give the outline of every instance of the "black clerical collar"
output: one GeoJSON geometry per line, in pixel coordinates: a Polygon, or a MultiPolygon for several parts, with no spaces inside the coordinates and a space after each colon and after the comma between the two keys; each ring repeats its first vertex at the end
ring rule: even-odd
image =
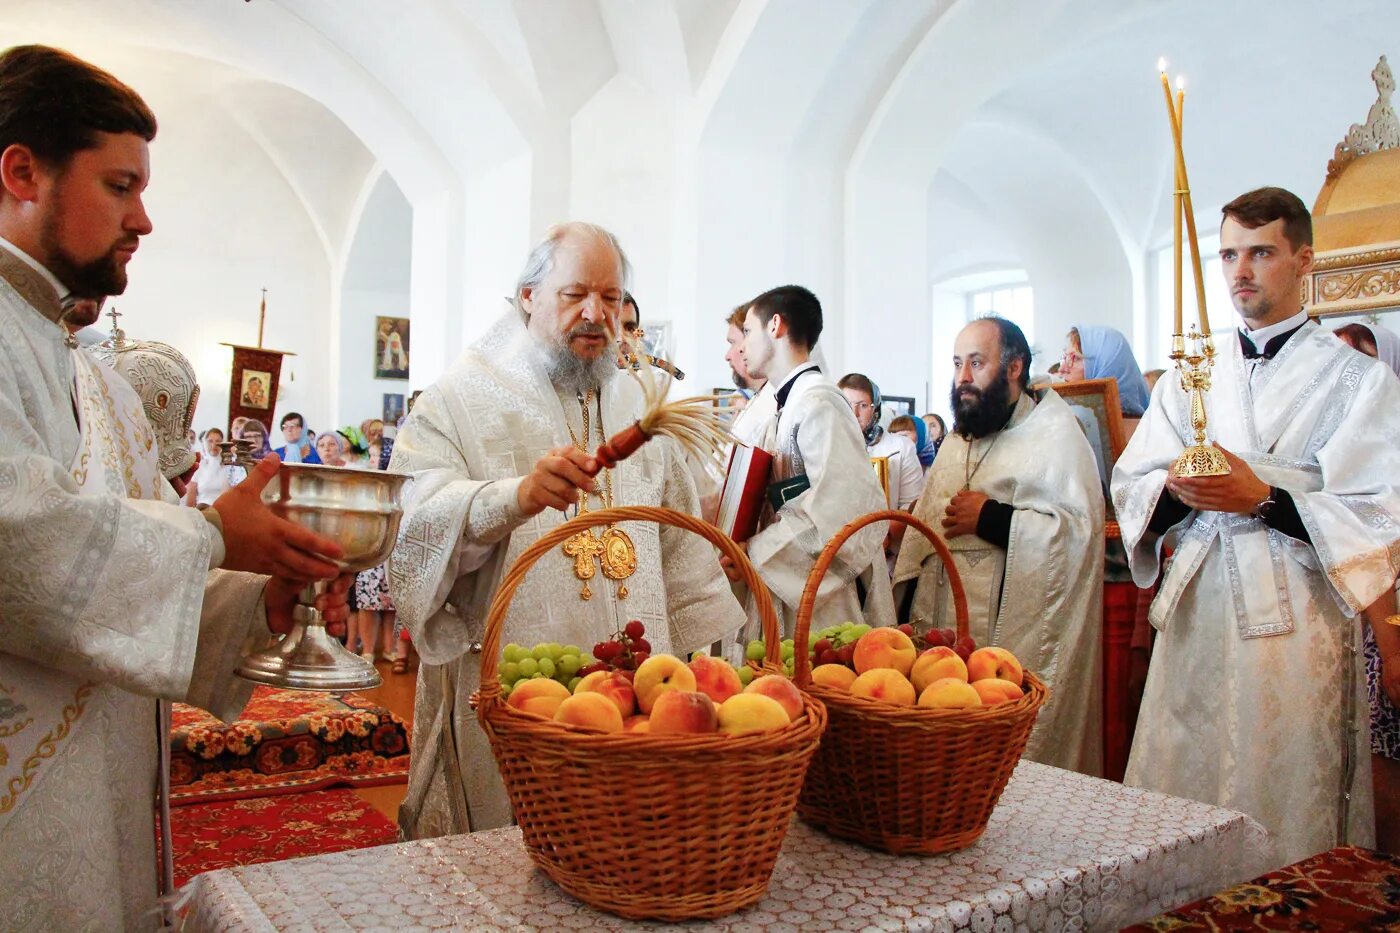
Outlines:
{"type": "Polygon", "coordinates": [[[1290,338],[1308,322],[1306,312],[1300,311],[1296,316],[1278,323],[1285,325],[1294,320],[1298,322],[1292,326],[1278,331],[1266,338],[1262,350],[1256,345],[1255,338],[1263,336],[1278,325],[1262,328],[1252,332],[1253,337],[1242,330],[1238,331],[1242,354],[1247,359],[1261,358],[1266,361],[1271,360],[1287,343],[1290,338]]]}
{"type": "Polygon", "coordinates": [[[801,365],[794,370],[775,393],[775,398],[777,410],[781,411],[798,377],[807,372],[815,372],[820,373],[820,369],[817,364],[809,362],[801,365]]]}

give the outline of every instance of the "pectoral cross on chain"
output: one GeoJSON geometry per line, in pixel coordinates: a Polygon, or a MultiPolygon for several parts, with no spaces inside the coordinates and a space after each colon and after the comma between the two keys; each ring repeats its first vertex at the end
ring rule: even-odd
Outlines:
{"type": "Polygon", "coordinates": [[[605,547],[591,529],[582,530],[567,540],[562,548],[564,554],[574,559],[574,574],[584,583],[579,596],[584,600],[591,599],[592,593],[587,581],[596,575],[595,559],[605,553],[605,547]]]}

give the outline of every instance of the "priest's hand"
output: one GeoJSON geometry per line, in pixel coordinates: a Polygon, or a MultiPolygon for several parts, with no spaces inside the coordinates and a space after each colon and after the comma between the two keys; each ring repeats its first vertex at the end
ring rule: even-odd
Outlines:
{"type": "MultiPolygon", "coordinates": [[[[720,565],[728,579],[733,582],[740,582],[743,578],[739,566],[726,554],[720,554],[720,565]]],[[[738,548],[746,555],[748,551],[748,541],[742,542],[735,542],[738,548]]]]}
{"type": "MultiPolygon", "coordinates": [[[[303,583],[272,576],[264,591],[264,602],[269,630],[274,634],[282,635],[289,632],[294,622],[293,614],[303,583]]],[[[355,578],[355,573],[346,573],[337,578],[328,585],[325,592],[315,598],[315,608],[321,612],[329,633],[338,637],[345,634],[349,611],[347,593],[355,578]]]]}
{"type": "Polygon", "coordinates": [[[591,493],[594,489],[593,479],[600,467],[595,457],[573,447],[562,447],[551,450],[538,460],[530,473],[525,476],[518,489],[517,496],[518,505],[526,516],[533,516],[549,508],[566,510],[577,503],[579,489],[591,493]]]}
{"type": "Polygon", "coordinates": [[[1231,473],[1224,476],[1186,477],[1168,476],[1167,487],[1180,502],[1196,510],[1248,514],[1254,511],[1270,494],[1270,487],[1258,478],[1248,464],[1225,449],[1216,445],[1230,465],[1231,473]]]}
{"type": "Polygon", "coordinates": [[[305,584],[320,579],[331,579],[339,575],[339,568],[327,558],[341,558],[345,551],[334,541],[275,515],[261,498],[262,490],[278,471],[280,460],[275,454],[268,454],[250,471],[246,479],[223,494],[213,504],[221,520],[225,550],[223,568],[280,577],[305,584]]]}
{"type": "Polygon", "coordinates": [[[945,510],[945,516],[942,522],[944,538],[953,538],[964,535],[976,533],[978,521],[984,504],[988,501],[989,497],[984,493],[972,490],[961,490],[951,499],[945,510]]]}

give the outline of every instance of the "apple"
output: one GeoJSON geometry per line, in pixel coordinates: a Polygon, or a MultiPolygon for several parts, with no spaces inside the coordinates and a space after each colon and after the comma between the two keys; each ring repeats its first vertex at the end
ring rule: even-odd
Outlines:
{"type": "Polygon", "coordinates": [[[787,713],[790,720],[795,720],[803,715],[803,703],[801,693],[792,682],[782,675],[768,674],[757,678],[745,689],[743,693],[765,695],[777,701],[787,713]]]}
{"type": "Polygon", "coordinates": [[[625,718],[631,716],[636,710],[636,699],[633,683],[620,672],[612,671],[599,671],[584,678],[575,689],[575,694],[595,692],[609,699],[617,708],[620,715],[625,718]]]}
{"type": "Polygon", "coordinates": [[[934,681],[919,696],[918,705],[922,707],[937,708],[952,708],[957,709],[981,707],[983,703],[982,698],[978,691],[965,681],[955,677],[948,677],[934,681]]]}
{"type": "Polygon", "coordinates": [[[860,637],[855,646],[852,658],[856,672],[862,674],[873,669],[882,668],[897,670],[902,676],[908,674],[915,660],[917,652],[911,639],[896,628],[880,627],[873,629],[860,637]]]}
{"type": "Polygon", "coordinates": [[[818,666],[812,672],[812,683],[848,691],[857,676],[851,669],[841,664],[830,663],[818,666]]]}
{"type": "Polygon", "coordinates": [[[968,680],[974,682],[991,678],[1003,680],[1020,685],[1023,679],[1023,671],[1019,662],[1012,653],[1000,647],[990,646],[975,650],[967,660],[968,680]]]}
{"type": "Polygon", "coordinates": [[[715,732],[718,727],[716,706],[707,694],[697,691],[665,691],[655,701],[650,718],[650,734],[699,734],[715,732]]]}
{"type": "Polygon", "coordinates": [[[730,697],[744,691],[744,686],[737,671],[725,659],[713,657],[707,654],[699,654],[691,659],[689,666],[695,677],[697,689],[716,703],[722,703],[730,697]]]}
{"type": "Polygon", "coordinates": [[[683,661],[673,655],[661,654],[647,658],[637,669],[632,682],[638,705],[643,713],[650,714],[655,703],[662,693],[669,691],[695,691],[697,687],[695,675],[683,661]]]}
{"type": "Polygon", "coordinates": [[[915,702],[916,694],[913,686],[903,674],[896,670],[888,668],[875,668],[858,675],[849,688],[852,696],[861,696],[901,706],[912,706],[915,702]]]}
{"type": "Polygon", "coordinates": [[[730,734],[773,731],[788,725],[791,721],[787,712],[780,703],[767,695],[746,692],[729,698],[718,709],[718,727],[720,732],[730,734]]]}
{"type": "Polygon", "coordinates": [[[586,692],[568,696],[560,702],[553,718],[558,722],[584,727],[607,733],[621,732],[624,727],[623,719],[611,700],[599,693],[593,692],[586,692]]]}
{"type": "Polygon", "coordinates": [[[568,688],[551,678],[542,677],[516,683],[507,700],[507,705],[513,708],[552,719],[560,704],[570,696],[568,688]]]}
{"type": "Polygon", "coordinates": [[[940,646],[927,649],[917,657],[909,675],[916,692],[921,694],[933,681],[948,677],[955,677],[967,683],[968,677],[968,669],[961,657],[951,647],[940,646]]]}

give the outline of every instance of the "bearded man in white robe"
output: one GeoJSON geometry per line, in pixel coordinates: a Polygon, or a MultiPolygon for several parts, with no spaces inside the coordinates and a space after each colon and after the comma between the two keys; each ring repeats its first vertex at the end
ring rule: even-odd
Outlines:
{"type": "MultiPolygon", "coordinates": [[[[970,633],[977,645],[1005,647],[1050,687],[1050,698],[1040,711],[1025,754],[1033,760],[1089,774],[1102,773],[1101,633],[1105,503],[1092,452],[1070,407],[1051,391],[1037,405],[1026,389],[1031,351],[1019,326],[991,316],[968,324],[955,339],[953,405],[955,424],[929,472],[915,515],[944,535],[967,595],[970,633]]],[[[955,627],[951,589],[944,565],[923,535],[905,536],[894,578],[917,626],[955,627]]]]}
{"type": "MultiPolygon", "coordinates": [[[[742,355],[748,374],[773,386],[776,414],[768,422],[757,445],[773,454],[768,500],[755,535],[742,544],[781,613],[785,636],[793,635],[797,607],[810,572],[824,546],[842,527],[860,516],[886,508],[884,494],[872,470],[857,423],[844,397],[811,357],[824,323],[818,297],[801,286],[787,285],[763,293],[750,304],[746,312],[742,355]]],[[[821,582],[813,609],[812,631],[845,621],[892,625],[893,607],[881,543],[887,531],[886,523],[875,523],[860,530],[844,544],[821,582]]],[[[752,618],[745,636],[758,637],[757,620],[752,618]]],[[[734,581],[739,575],[725,558],[726,571],[734,581]]]]}
{"type": "MultiPolygon", "coordinates": [[[[633,423],[642,412],[641,392],[632,376],[619,372],[608,330],[616,334],[627,266],[615,237],[593,225],[575,223],[553,227],[532,252],[517,284],[516,303],[440,380],[422,393],[397,438],[390,467],[415,476],[390,570],[392,597],[422,659],[417,688],[409,790],[399,818],[405,836],[419,838],[493,828],[510,822],[512,814],[494,759],[468,700],[480,682],[480,649],[488,607],[504,575],[524,549],[581,508],[646,505],[697,514],[699,501],[682,450],[668,438],[657,438],[611,470],[600,471],[592,453],[605,438],[633,423]]],[[[644,622],[653,653],[687,654],[739,629],[744,616],[720,573],[714,547],[691,531],[628,521],[617,527],[635,546],[635,573],[623,580],[608,579],[559,549],[541,558],[513,596],[502,637],[506,642],[575,644],[586,649],[635,618],[644,622]]]]}
{"type": "Polygon", "coordinates": [[[1356,616],[1393,587],[1400,562],[1400,384],[1384,364],[1356,352],[1306,318],[1297,296],[1313,261],[1311,217],[1299,198],[1279,188],[1264,188],[1242,196],[1224,207],[1219,255],[1243,331],[1221,335],[1206,400],[1210,438],[1230,463],[1227,477],[1175,477],[1169,468],[1193,438],[1187,394],[1174,374],[1160,379],[1146,414],[1113,472],[1113,494],[1134,579],[1143,588],[1163,578],[1149,616],[1158,633],[1125,782],[1246,812],[1270,830],[1275,865],[1286,864],[1343,843],[1370,845],[1373,830],[1365,695],[1356,616]],[[1168,542],[1175,550],[1163,569],[1161,553],[1168,542]]]}
{"type": "MultiPolygon", "coordinates": [[[[69,332],[94,321],[65,311],[64,304],[95,314],[97,298],[125,290],[127,261],[151,226],[142,205],[156,120],[137,95],[114,78],[59,50],[29,45],[0,54],[0,553],[6,554],[0,589],[0,916],[6,930],[134,930],[159,928],[153,802],[158,766],[157,697],[198,705],[226,719],[235,718],[252,688],[231,676],[243,650],[289,628],[300,581],[336,575],[336,566],[312,554],[340,555],[336,544],[272,516],[257,493],[278,468],[274,457],[204,512],[182,506],[161,473],[155,436],[129,383],[77,347],[69,332]],[[272,571],[285,579],[216,570],[272,571]]],[[[346,576],[337,595],[320,601],[329,615],[344,623],[346,576]]]]}

